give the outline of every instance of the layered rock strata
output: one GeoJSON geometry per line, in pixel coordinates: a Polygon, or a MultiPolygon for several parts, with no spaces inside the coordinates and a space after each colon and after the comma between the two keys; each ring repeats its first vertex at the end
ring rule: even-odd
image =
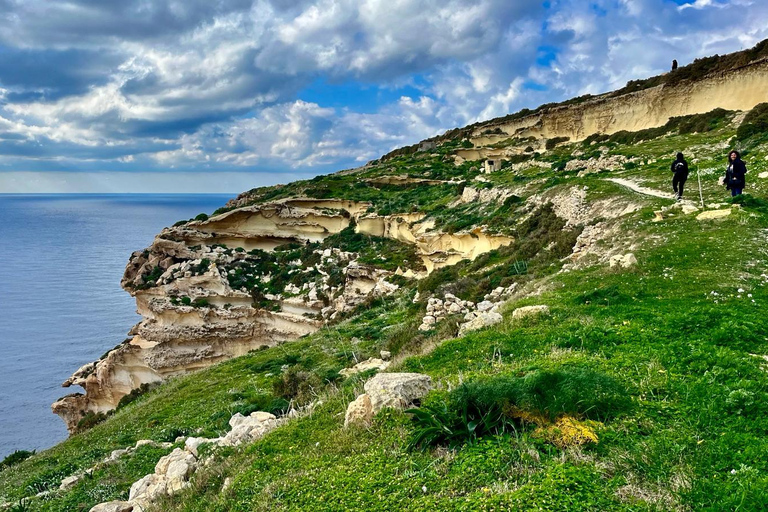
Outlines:
{"type": "Polygon", "coordinates": [[[478,228],[471,232],[450,234],[433,231],[431,222],[422,222],[423,214],[380,216],[367,213],[370,203],[337,200],[293,198],[260,205],[246,205],[207,219],[164,229],[147,249],[133,253],[120,284],[134,297],[142,320],[128,332],[131,337],[99,359],[78,369],[62,386],[82,386],[86,392],[67,395],[53,404],[53,411],[64,419],[70,432],[76,431],[78,423],[87,413],[104,413],[114,409],[125,396],[144,384],[151,384],[245,354],[251,350],[287,342],[313,332],[374,296],[391,294],[398,287],[386,280],[393,272],[359,263],[357,254],[329,247],[303,253],[305,261],[270,260],[279,248],[281,255],[294,254],[283,249],[317,244],[354,224],[358,233],[390,238],[413,246],[424,268],[399,268],[397,273],[419,278],[437,268],[476,256],[511,242],[512,238],[488,235],[478,228]],[[275,283],[280,272],[289,282],[276,288],[275,283]]]}

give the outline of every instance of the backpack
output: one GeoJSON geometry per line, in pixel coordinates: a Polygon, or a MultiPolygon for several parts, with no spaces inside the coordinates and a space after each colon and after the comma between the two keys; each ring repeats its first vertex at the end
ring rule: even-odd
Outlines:
{"type": "Polygon", "coordinates": [[[682,172],[686,171],[686,166],[685,162],[681,161],[679,161],[675,163],[674,170],[675,173],[682,172]]]}

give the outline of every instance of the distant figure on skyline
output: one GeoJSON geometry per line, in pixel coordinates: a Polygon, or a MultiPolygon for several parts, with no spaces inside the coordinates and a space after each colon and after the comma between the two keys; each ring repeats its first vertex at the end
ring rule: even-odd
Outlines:
{"type": "Polygon", "coordinates": [[[729,154],[728,159],[728,165],[724,181],[726,188],[731,191],[732,196],[736,196],[742,194],[745,183],[745,175],[747,171],[745,163],[741,160],[740,153],[733,149],[729,154]]]}
{"type": "Polygon", "coordinates": [[[672,64],[672,71],[676,70],[678,67],[678,63],[676,59],[673,59],[672,64]]]}
{"type": "Polygon", "coordinates": [[[678,152],[676,156],[676,160],[671,163],[671,170],[673,173],[673,178],[672,183],[674,192],[677,200],[681,200],[683,195],[684,186],[689,174],[688,164],[687,163],[682,152],[678,152]]]}

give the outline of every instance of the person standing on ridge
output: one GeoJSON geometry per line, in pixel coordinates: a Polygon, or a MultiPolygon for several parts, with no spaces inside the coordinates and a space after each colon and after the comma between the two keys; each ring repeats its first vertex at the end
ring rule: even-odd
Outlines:
{"type": "Polygon", "coordinates": [[[689,174],[689,168],[682,152],[678,152],[675,161],[672,162],[671,166],[671,170],[673,173],[673,178],[672,183],[674,192],[677,200],[681,200],[683,195],[684,186],[689,174]]]}
{"type": "Polygon", "coordinates": [[[724,181],[726,188],[731,191],[732,196],[736,196],[742,194],[745,183],[745,175],[747,172],[746,165],[741,159],[740,152],[733,150],[729,153],[728,164],[724,181]]]}

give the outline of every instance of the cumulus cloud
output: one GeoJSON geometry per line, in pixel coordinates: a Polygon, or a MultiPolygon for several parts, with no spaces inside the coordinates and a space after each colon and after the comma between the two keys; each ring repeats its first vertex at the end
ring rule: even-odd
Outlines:
{"type": "Polygon", "coordinates": [[[137,2],[0,0],[0,168],[105,170],[192,169],[226,170],[259,168],[282,172],[303,168],[327,171],[364,162],[389,150],[458,126],[581,94],[594,94],[625,85],[626,81],[665,71],[675,57],[682,65],[700,56],[743,49],[767,36],[768,4],[749,0],[696,0],[682,5],[670,0],[598,0],[588,3],[572,0],[396,0],[164,0],[137,2]],[[373,109],[359,108],[353,98],[333,97],[333,83],[345,84],[347,93],[372,87],[388,98],[373,109]],[[330,85],[324,96],[308,102],[303,94],[319,80],[330,85]],[[722,19],[738,19],[739,30],[723,30],[722,19]]]}

